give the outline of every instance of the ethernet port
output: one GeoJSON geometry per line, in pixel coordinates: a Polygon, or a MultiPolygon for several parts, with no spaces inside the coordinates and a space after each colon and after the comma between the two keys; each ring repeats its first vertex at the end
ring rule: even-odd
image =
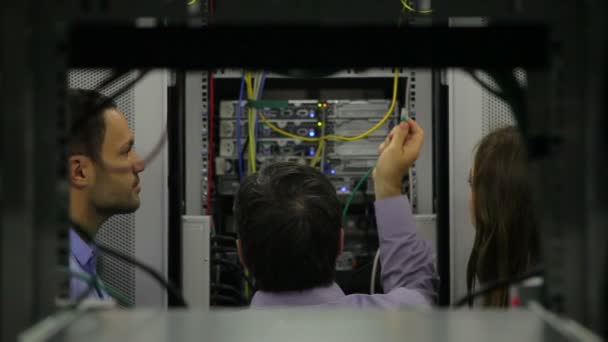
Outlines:
{"type": "Polygon", "coordinates": [[[263,126],[262,127],[262,131],[261,133],[263,137],[270,137],[272,133],[272,132],[271,128],[265,125],[263,126]]]}
{"type": "Polygon", "coordinates": [[[304,118],[308,117],[308,115],[309,111],[307,109],[303,108],[296,110],[296,115],[299,117],[304,118]]]}
{"type": "Polygon", "coordinates": [[[272,109],[264,109],[264,115],[267,117],[272,118],[276,118],[280,117],[281,112],[280,109],[274,108],[270,108],[272,109]]]}

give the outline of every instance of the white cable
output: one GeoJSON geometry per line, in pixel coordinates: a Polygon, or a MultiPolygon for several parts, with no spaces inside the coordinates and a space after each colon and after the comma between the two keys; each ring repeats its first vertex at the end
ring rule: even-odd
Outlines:
{"type": "Polygon", "coordinates": [[[378,249],[375,255],[371,274],[370,285],[370,294],[374,294],[375,290],[375,283],[377,270],[379,261],[380,253],[380,249],[378,249]]]}

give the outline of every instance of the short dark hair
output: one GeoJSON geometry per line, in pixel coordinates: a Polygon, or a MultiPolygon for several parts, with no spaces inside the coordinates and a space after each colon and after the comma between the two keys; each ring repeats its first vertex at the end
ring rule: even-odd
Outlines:
{"type": "Polygon", "coordinates": [[[79,154],[83,154],[90,157],[93,161],[101,161],[101,150],[105,133],[105,128],[104,112],[109,109],[113,109],[117,108],[116,104],[110,98],[92,90],[76,89],[70,89],[68,92],[68,108],[71,122],[68,140],[68,156],[79,154]]]}
{"type": "Polygon", "coordinates": [[[260,290],[272,292],[294,291],[329,285],[335,280],[335,265],[338,254],[342,223],[341,218],[341,204],[331,183],[321,172],[309,166],[285,162],[271,164],[260,171],[245,178],[238,191],[235,200],[235,214],[244,260],[255,279],[260,290]]]}

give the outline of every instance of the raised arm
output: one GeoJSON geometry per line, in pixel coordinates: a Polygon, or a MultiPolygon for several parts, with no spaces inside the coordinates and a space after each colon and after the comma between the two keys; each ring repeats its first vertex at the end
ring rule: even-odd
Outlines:
{"type": "Polygon", "coordinates": [[[437,295],[436,290],[438,278],[434,265],[434,257],[432,249],[429,243],[421,239],[417,233],[411,207],[407,197],[401,194],[401,185],[403,177],[417,158],[424,139],[424,131],[415,121],[411,120],[395,127],[384,143],[379,148],[380,155],[374,173],[374,178],[376,197],[375,205],[380,244],[381,278],[385,293],[390,293],[401,288],[417,291],[427,299],[429,303],[434,303],[437,295]]]}

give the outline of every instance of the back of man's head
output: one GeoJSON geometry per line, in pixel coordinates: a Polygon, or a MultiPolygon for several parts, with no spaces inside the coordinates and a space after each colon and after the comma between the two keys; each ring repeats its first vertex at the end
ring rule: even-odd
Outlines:
{"type": "Polygon", "coordinates": [[[291,163],[275,163],[245,178],[238,191],[235,203],[235,211],[243,260],[255,278],[259,289],[263,291],[278,292],[302,290],[329,285],[334,281],[336,259],[339,253],[341,244],[341,204],[331,183],[322,173],[312,167],[291,163]]]}

